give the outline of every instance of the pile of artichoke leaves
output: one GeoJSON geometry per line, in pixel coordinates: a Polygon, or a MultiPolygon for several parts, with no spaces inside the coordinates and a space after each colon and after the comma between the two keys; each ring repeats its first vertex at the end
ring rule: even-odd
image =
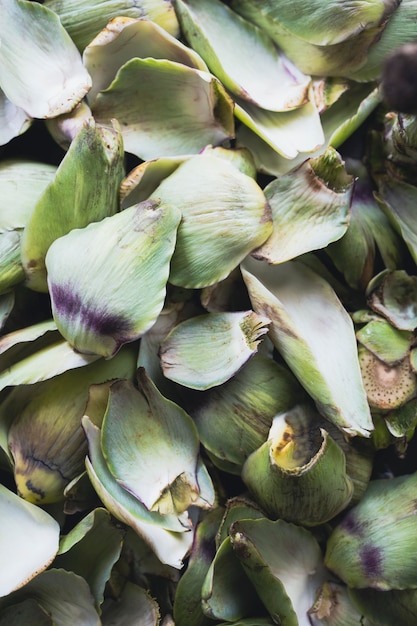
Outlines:
{"type": "Polygon", "coordinates": [[[414,626],[417,622],[417,468],[412,456],[417,416],[417,218],[417,103],[390,108],[381,80],[386,61],[402,49],[415,60],[417,0],[138,0],[44,0],[0,0],[0,251],[0,626],[211,626],[414,626]]]}

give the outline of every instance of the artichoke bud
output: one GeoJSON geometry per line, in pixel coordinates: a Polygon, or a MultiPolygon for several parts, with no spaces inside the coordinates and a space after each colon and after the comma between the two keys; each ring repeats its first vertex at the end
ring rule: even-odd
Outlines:
{"type": "Polygon", "coordinates": [[[276,416],[273,421],[268,441],[249,456],[242,469],[242,477],[253,497],[271,516],[304,525],[313,526],[328,521],[348,505],[353,495],[353,484],[346,472],[346,459],[342,450],[324,429],[318,427],[309,406],[299,405],[291,411],[276,416]]]}
{"type": "Polygon", "coordinates": [[[162,205],[154,201],[146,201],[82,229],[76,229],[55,241],[48,250],[46,262],[53,314],[60,332],[75,349],[83,353],[100,355],[109,358],[117,352],[122,344],[133,341],[145,333],[155,322],[163,306],[169,272],[169,265],[176,241],[176,232],[180,219],[180,210],[162,205]]]}
{"type": "Polygon", "coordinates": [[[417,473],[397,477],[371,481],[365,494],[360,503],[350,510],[335,529],[328,540],[325,561],[326,566],[351,587],[358,588],[370,587],[381,590],[417,588],[417,573],[415,565],[415,557],[417,521],[415,496],[417,484],[417,473]]]}
{"type": "Polygon", "coordinates": [[[87,446],[81,424],[81,420],[88,397],[88,391],[90,384],[103,382],[109,379],[127,376],[133,378],[136,362],[134,350],[129,347],[119,353],[115,359],[108,361],[102,359],[84,367],[68,371],[48,380],[28,386],[21,385],[13,389],[7,397],[2,407],[2,415],[12,413],[16,415],[10,427],[8,435],[8,443],[14,462],[14,472],[18,493],[26,500],[39,504],[63,500],[65,486],[83,471],[87,446]]]}

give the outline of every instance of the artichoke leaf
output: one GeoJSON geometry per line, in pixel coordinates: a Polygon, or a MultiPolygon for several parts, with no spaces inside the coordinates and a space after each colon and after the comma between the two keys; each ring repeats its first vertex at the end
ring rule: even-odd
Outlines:
{"type": "Polygon", "coordinates": [[[110,577],[112,568],[120,556],[123,540],[124,530],[114,524],[108,511],[100,507],[90,512],[60,540],[58,553],[54,563],[54,567],[65,569],[83,577],[88,583],[94,598],[97,610],[99,610],[104,598],[104,588],[110,577]]]}
{"type": "Polygon", "coordinates": [[[219,0],[176,0],[175,5],[182,29],[191,46],[202,56],[211,71],[231,93],[260,107],[272,111],[285,111],[299,107],[307,101],[310,77],[304,75],[277,51],[272,42],[264,32],[238,15],[219,0]],[[236,50],[239,50],[239,62],[236,64],[236,50]]]}
{"type": "Polygon", "coordinates": [[[207,144],[218,145],[234,136],[233,104],[220,81],[208,72],[196,69],[170,60],[149,58],[145,59],[135,58],[128,61],[121,67],[113,81],[106,90],[99,93],[92,107],[93,114],[96,120],[105,125],[110,123],[111,119],[117,118],[121,126],[125,150],[144,160],[153,159],[164,156],[176,156],[199,153],[207,144]],[[170,96],[167,100],[167,92],[170,96]]]}
{"type": "Polygon", "coordinates": [[[0,146],[4,145],[25,132],[29,129],[32,123],[32,118],[26,114],[24,110],[13,103],[9,100],[0,88],[0,146]]]}
{"type": "Polygon", "coordinates": [[[187,288],[201,288],[215,283],[225,278],[236,268],[246,255],[265,241],[272,230],[269,206],[262,190],[255,180],[237,169],[233,163],[214,155],[212,151],[207,151],[186,160],[168,177],[157,188],[150,197],[177,208],[182,212],[182,219],[178,229],[177,244],[173,255],[169,279],[172,284],[187,288]]]}
{"type": "Polygon", "coordinates": [[[196,429],[190,417],[177,405],[162,396],[142,369],[139,376],[141,391],[136,390],[130,383],[122,381],[111,385],[109,400],[102,426],[101,439],[102,450],[109,469],[119,484],[133,495],[150,510],[166,514],[181,514],[192,504],[201,505],[199,498],[200,491],[197,476],[197,467],[199,443],[196,429]],[[157,448],[161,461],[155,465],[155,450],[157,448]]]}
{"type": "Polygon", "coordinates": [[[323,155],[308,160],[298,168],[290,173],[276,178],[264,188],[264,192],[271,208],[274,227],[273,232],[265,243],[252,254],[256,258],[265,260],[270,263],[279,263],[287,261],[304,253],[323,248],[344,235],[348,227],[353,180],[346,172],[340,157],[334,149],[328,148],[323,155]]]}
{"type": "Polygon", "coordinates": [[[309,153],[313,152],[322,146],[325,140],[318,110],[311,100],[294,110],[279,112],[269,111],[237,98],[234,111],[237,118],[264,141],[270,147],[280,155],[288,159],[294,159],[301,152],[309,153]]]}
{"type": "Polygon", "coordinates": [[[115,600],[109,599],[104,603],[102,613],[102,626],[112,626],[116,624],[123,626],[132,626],[135,624],[139,626],[138,621],[140,615],[140,626],[159,626],[160,622],[160,613],[158,604],[149,591],[129,581],[127,581],[120,596],[115,600]]]}
{"type": "Polygon", "coordinates": [[[346,472],[346,460],[343,451],[324,429],[316,424],[316,415],[309,405],[300,405],[287,412],[274,417],[267,441],[259,448],[249,455],[242,468],[242,478],[254,498],[274,519],[279,518],[307,526],[319,525],[330,520],[348,505],[353,495],[353,484],[346,472]]]}
{"type": "Polygon", "coordinates": [[[83,61],[92,78],[93,83],[87,97],[88,102],[92,105],[98,93],[104,90],[110,85],[120,68],[132,58],[150,58],[167,59],[203,71],[207,71],[207,66],[201,57],[192,49],[186,46],[156,23],[148,19],[136,19],[124,17],[114,17],[86,48],[83,53],[83,61]]]}
{"type": "Polygon", "coordinates": [[[417,586],[414,553],[416,520],[414,495],[417,478],[417,472],[388,479],[380,479],[371,481],[361,501],[344,516],[341,521],[334,529],[328,540],[325,557],[325,565],[350,587],[362,589],[368,587],[379,590],[402,589],[413,589],[417,586]]]}
{"type": "Polygon", "coordinates": [[[251,311],[212,313],[194,317],[179,324],[168,334],[161,345],[160,352],[161,365],[165,376],[184,386],[202,391],[222,384],[231,378],[257,351],[258,344],[267,331],[268,319],[251,311]]]}
{"type": "Polygon", "coordinates": [[[55,241],[49,249],[45,260],[48,273],[48,283],[51,296],[53,314],[60,332],[77,351],[87,354],[96,354],[111,358],[123,344],[138,339],[154,324],[163,306],[171,258],[175,246],[177,230],[181,215],[176,207],[164,205],[151,200],[133,206],[121,212],[81,229],[75,229],[55,241]]]}
{"type": "Polygon", "coordinates": [[[106,26],[108,22],[117,17],[132,18],[145,18],[157,24],[174,37],[179,37],[179,24],[171,0],[101,0],[100,5],[94,0],[46,0],[45,5],[59,15],[62,24],[75,43],[79,50],[83,50],[106,26]]]}
{"type": "Polygon", "coordinates": [[[212,619],[223,620],[233,622],[249,614],[255,614],[262,611],[262,606],[257,595],[240,562],[235,556],[230,537],[226,537],[217,550],[203,583],[201,591],[201,600],[203,613],[212,619]]]}
{"type": "Polygon", "coordinates": [[[53,568],[42,572],[30,581],[22,588],[0,601],[0,610],[2,614],[4,606],[13,606],[18,607],[20,603],[28,600],[35,599],[40,607],[51,617],[52,623],[58,626],[65,626],[69,624],[83,624],[83,626],[101,626],[100,618],[94,606],[92,594],[86,581],[80,576],[62,569],[53,568]]]}
{"type": "Polygon", "coordinates": [[[314,600],[316,590],[323,581],[324,571],[320,547],[312,534],[304,528],[280,520],[272,521],[266,518],[235,521],[230,528],[230,535],[233,548],[252,584],[275,623],[281,623],[291,626],[311,626],[307,613],[314,600]]]}
{"type": "Polygon", "coordinates": [[[172,515],[164,515],[150,511],[116,481],[108,468],[100,447],[100,430],[86,416],[82,419],[89,446],[89,455],[86,459],[86,469],[93,486],[103,503],[112,515],[132,528],[153,550],[162,563],[165,563],[179,570],[183,565],[183,560],[191,548],[193,537],[191,530],[191,523],[186,513],[179,517],[172,515]]]}
{"type": "Polygon", "coordinates": [[[118,212],[118,187],[124,175],[122,140],[118,130],[110,128],[101,128],[91,117],[84,127],[80,130],[61,163],[53,180],[39,200],[30,216],[23,233],[21,248],[22,261],[27,277],[27,283],[30,288],[41,291],[47,291],[45,256],[51,244],[58,238],[68,233],[73,229],[85,227],[91,222],[97,222],[118,212]]]}
{"type": "Polygon", "coordinates": [[[56,167],[52,165],[24,159],[3,160],[0,166],[0,192],[2,199],[2,204],[0,208],[0,232],[21,229],[25,227],[35,206],[48,186],[53,181],[56,171],[56,167]]]}
{"type": "Polygon", "coordinates": [[[58,523],[47,512],[32,504],[25,501],[4,486],[0,484],[0,546],[1,562],[9,565],[3,568],[0,575],[0,597],[5,596],[25,584],[32,578],[48,567],[55,557],[58,547],[60,529],[58,523]]]}
{"type": "Polygon", "coordinates": [[[273,266],[252,259],[248,257],[242,265],[242,274],[248,289],[254,310],[262,315],[268,313],[271,323],[269,332],[271,339],[302,385],[315,401],[321,413],[330,421],[350,435],[359,434],[368,438],[373,427],[359,366],[355,334],[352,321],[331,287],[324,279],[299,262],[293,261],[273,266]]]}
{"type": "Polygon", "coordinates": [[[0,36],[2,43],[0,53],[0,83],[4,92],[11,102],[22,109],[32,118],[44,118],[53,117],[69,111],[83,98],[91,86],[91,78],[82,63],[81,57],[75,45],[61,23],[58,16],[51,10],[39,3],[25,0],[2,0],[2,19],[0,29],[0,36]]]}

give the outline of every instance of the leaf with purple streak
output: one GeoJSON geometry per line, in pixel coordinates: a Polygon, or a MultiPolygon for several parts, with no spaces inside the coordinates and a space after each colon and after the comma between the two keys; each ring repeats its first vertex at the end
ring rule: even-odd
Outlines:
{"type": "Polygon", "coordinates": [[[139,338],[154,324],[162,308],[164,301],[171,257],[175,246],[177,229],[181,215],[178,209],[152,201],[145,201],[110,217],[81,229],[76,229],[55,241],[48,251],[46,262],[53,314],[59,330],[71,345],[80,352],[88,354],[98,354],[107,358],[113,356],[123,344],[139,338]]]}

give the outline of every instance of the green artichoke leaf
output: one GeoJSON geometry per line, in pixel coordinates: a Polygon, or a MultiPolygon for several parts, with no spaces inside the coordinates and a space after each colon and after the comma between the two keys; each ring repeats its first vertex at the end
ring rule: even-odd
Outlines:
{"type": "Polygon", "coordinates": [[[287,261],[307,252],[326,247],[330,243],[342,237],[347,230],[350,214],[350,205],[354,179],[346,173],[341,158],[333,148],[328,148],[323,155],[308,160],[298,168],[290,173],[276,178],[264,188],[264,192],[271,208],[274,228],[273,232],[265,243],[253,253],[254,257],[274,264],[287,261]]]}
{"type": "Polygon", "coordinates": [[[182,220],[179,226],[176,247],[173,255],[169,280],[172,284],[187,288],[201,288],[215,283],[227,277],[230,272],[237,267],[246,255],[265,241],[272,231],[272,225],[269,206],[262,190],[255,180],[238,170],[233,163],[214,155],[209,151],[185,160],[171,175],[161,182],[151,197],[180,210],[182,214],[182,220]]]}
{"type": "Polygon", "coordinates": [[[190,521],[187,513],[180,516],[172,515],[149,511],[143,504],[121,486],[115,479],[107,465],[102,452],[100,443],[101,431],[85,416],[83,420],[83,426],[88,440],[89,452],[86,462],[86,469],[94,488],[105,506],[117,519],[131,527],[153,550],[160,561],[178,569],[182,568],[184,559],[191,547],[193,540],[190,521]]]}
{"type": "Polygon", "coordinates": [[[269,320],[251,311],[241,311],[237,312],[211,313],[200,315],[184,321],[173,328],[161,344],[160,351],[161,366],[164,374],[167,378],[192,389],[203,391],[226,382],[257,352],[258,345],[268,329],[269,320]]]}
{"type": "Polygon", "coordinates": [[[385,176],[378,181],[378,190],[376,197],[380,207],[382,209],[399,233],[407,246],[414,261],[417,262],[417,230],[414,217],[415,204],[417,200],[417,188],[413,185],[404,181],[400,181],[392,177],[385,176]]]}
{"type": "Polygon", "coordinates": [[[379,207],[373,195],[372,187],[368,178],[363,175],[362,169],[358,172],[358,165],[349,163],[347,168],[350,174],[358,174],[359,178],[355,180],[352,198],[350,219],[348,228],[343,237],[336,242],[330,244],[326,251],[339,271],[341,271],[349,285],[357,289],[364,289],[374,274],[375,257],[378,250],[386,267],[392,269],[400,266],[403,255],[402,250],[403,246],[402,241],[391,225],[387,217],[379,207]]]}
{"type": "Polygon", "coordinates": [[[363,345],[382,361],[390,365],[392,365],[402,360],[409,354],[412,341],[414,337],[410,331],[404,330],[399,330],[391,325],[386,319],[382,318],[369,322],[355,333],[359,342],[363,345]]]}
{"type": "MultiPolygon", "coordinates": [[[[286,174],[302,164],[311,154],[306,152],[294,151],[291,147],[289,140],[286,143],[286,149],[283,154],[289,154],[289,157],[284,156],[278,151],[258,133],[253,130],[243,123],[237,127],[236,134],[236,143],[239,147],[243,147],[251,151],[258,172],[276,176],[280,176],[286,174]],[[297,156],[290,156],[295,154],[297,156]]],[[[321,138],[323,141],[323,135],[321,130],[321,138]]],[[[317,148],[317,153],[319,152],[321,148],[317,148]]],[[[316,154],[315,149],[312,154],[316,154]]],[[[250,119],[248,123],[252,124],[250,119]]],[[[293,113],[289,112],[286,115],[293,113]]]]}
{"type": "Polygon", "coordinates": [[[181,514],[192,505],[207,507],[213,504],[214,495],[213,491],[209,502],[204,501],[204,493],[200,494],[197,471],[199,448],[199,442],[197,430],[192,420],[180,406],[162,396],[143,370],[139,370],[140,391],[127,381],[120,381],[111,385],[108,406],[103,421],[101,435],[101,446],[108,467],[117,482],[150,510],[164,514],[181,514]],[[155,448],[160,456],[160,462],[155,464],[155,448]]]}
{"type": "Polygon", "coordinates": [[[284,111],[296,108],[305,103],[308,98],[308,88],[311,78],[303,74],[278,52],[276,47],[264,32],[238,15],[219,0],[176,0],[175,7],[184,35],[191,45],[203,58],[211,71],[231,93],[260,107],[272,111],[284,111]],[[239,50],[239,62],[236,64],[236,50],[239,50]]]}
{"type": "Polygon", "coordinates": [[[33,626],[55,626],[52,616],[33,598],[27,598],[16,605],[12,605],[2,608],[0,618],[0,626],[9,626],[13,623],[13,626],[25,626],[29,623],[33,626]]]}
{"type": "Polygon", "coordinates": [[[289,31],[300,38],[320,46],[326,46],[344,41],[374,25],[378,24],[386,15],[387,10],[391,5],[396,7],[399,3],[391,0],[360,0],[356,2],[341,0],[332,0],[326,3],[316,0],[309,2],[305,0],[297,0],[291,5],[281,2],[276,3],[272,0],[263,0],[259,2],[252,0],[243,0],[242,2],[232,1],[232,6],[236,6],[236,10],[247,16],[249,20],[255,18],[255,4],[259,12],[258,19],[262,24],[275,23],[281,24],[289,31]]]}
{"type": "Polygon", "coordinates": [[[257,172],[253,157],[250,151],[245,148],[227,148],[220,146],[216,147],[208,146],[201,152],[208,153],[231,162],[233,163],[238,170],[254,179],[257,177],[257,172]]]}
{"type": "Polygon", "coordinates": [[[161,312],[152,328],[141,338],[139,347],[138,362],[138,367],[143,367],[162,394],[174,400],[177,396],[176,390],[177,386],[171,381],[165,377],[162,371],[159,353],[161,344],[170,331],[177,325],[183,311],[182,305],[176,306],[166,302],[161,312]]]}
{"type": "Polygon", "coordinates": [[[202,518],[197,525],[194,540],[187,567],[180,579],[177,586],[174,600],[173,613],[176,626],[209,626],[213,622],[203,614],[201,603],[202,586],[215,552],[215,538],[223,513],[223,508],[215,507],[202,518]]]}
{"type": "Polygon", "coordinates": [[[252,495],[262,508],[274,519],[281,518],[287,521],[309,526],[315,526],[329,521],[348,505],[353,495],[353,487],[352,482],[346,472],[346,459],[342,450],[326,431],[318,426],[316,412],[308,405],[300,405],[287,412],[274,417],[267,441],[259,448],[249,455],[242,468],[242,478],[252,495]]]}
{"type": "MultiPolygon", "coordinates": [[[[51,378],[69,370],[85,366],[99,359],[100,355],[87,355],[78,353],[71,347],[69,343],[62,339],[50,345],[49,345],[10,365],[7,369],[0,372],[0,391],[8,386],[14,386],[26,384],[33,384],[51,378]]],[[[0,355],[0,364],[2,359],[0,355]]]]}
{"type": "Polygon", "coordinates": [[[142,162],[129,173],[122,182],[120,189],[121,207],[122,210],[149,198],[162,181],[173,173],[181,163],[182,163],[189,157],[184,156],[180,157],[163,157],[142,162]]]}
{"type": "Polygon", "coordinates": [[[393,13],[391,13],[385,22],[384,27],[380,34],[372,43],[368,50],[366,62],[356,69],[352,70],[349,75],[353,80],[362,81],[367,81],[376,80],[381,76],[383,65],[388,55],[401,45],[409,43],[413,43],[417,41],[417,36],[415,28],[415,17],[417,9],[417,0],[403,0],[399,3],[394,0],[393,5],[397,4],[393,13]]]}
{"type": "Polygon", "coordinates": [[[60,528],[55,519],[46,512],[33,504],[25,501],[0,483],[0,548],[1,562],[8,565],[2,568],[0,575],[0,597],[6,596],[16,589],[24,585],[31,579],[47,568],[53,560],[58,550],[60,528]]]}
{"type": "Polygon", "coordinates": [[[179,209],[150,199],[81,229],[75,229],[52,244],[47,253],[46,262],[53,314],[60,332],[77,351],[88,354],[98,354],[109,358],[115,354],[123,344],[138,339],[154,324],[163,306],[171,259],[176,241],[177,229],[181,216],[179,209]]]}
{"type": "Polygon", "coordinates": [[[25,278],[25,273],[22,266],[20,250],[21,246],[21,232],[16,230],[0,233],[0,294],[4,294],[17,285],[23,282],[25,278]]]}
{"type": "Polygon", "coordinates": [[[136,58],[128,61],[119,70],[114,80],[107,89],[98,94],[92,107],[94,117],[99,123],[108,124],[115,117],[121,126],[125,150],[144,160],[154,159],[159,157],[195,154],[201,151],[208,144],[218,145],[234,136],[233,102],[218,79],[206,72],[170,60],[149,58],[143,59],[136,58]]]}
{"type": "Polygon", "coordinates": [[[270,0],[263,1],[261,8],[255,0],[233,1],[231,6],[234,10],[261,28],[302,72],[318,76],[347,76],[366,62],[369,49],[384,29],[389,19],[398,6],[399,0],[384,0],[352,2],[337,0],[323,4],[320,0],[316,0],[312,5],[304,0],[299,0],[295,6],[287,7],[281,2],[277,4],[270,0]]]}
{"type": "Polygon", "coordinates": [[[116,526],[112,520],[109,512],[102,508],[97,508],[89,513],[60,540],[58,553],[54,562],[54,567],[60,568],[71,571],[85,579],[88,583],[95,601],[96,608],[98,611],[104,599],[104,592],[105,586],[110,577],[112,568],[120,556],[124,534],[124,530],[116,526]]]}
{"type": "Polygon", "coordinates": [[[415,491],[417,480],[417,473],[386,479],[371,480],[361,501],[345,515],[333,531],[328,540],[325,557],[326,566],[352,588],[370,588],[382,590],[415,588],[417,584],[414,553],[414,546],[416,534],[415,491]]]}
{"type": "Polygon", "coordinates": [[[262,611],[262,606],[252,584],[235,553],[230,538],[226,537],[219,547],[210,566],[203,583],[201,591],[201,600],[203,613],[214,620],[225,620],[232,622],[250,614],[256,614],[262,611]]]}
{"type": "Polygon", "coordinates": [[[239,520],[256,519],[264,518],[265,516],[263,511],[251,500],[245,496],[236,496],[228,499],[226,502],[224,513],[219,529],[216,536],[216,546],[218,549],[226,538],[230,537],[229,532],[231,526],[234,522],[239,520]]]}
{"type": "Polygon", "coordinates": [[[46,189],[33,210],[25,227],[21,244],[22,261],[27,277],[27,283],[30,288],[41,291],[47,291],[47,284],[45,264],[45,256],[51,244],[58,238],[77,228],[82,228],[93,222],[97,222],[116,213],[118,209],[118,188],[124,175],[123,148],[120,133],[115,129],[101,127],[91,118],[84,128],[78,133],[61,163],[52,182],[46,189]]]}
{"type": "Polygon", "coordinates": [[[116,624],[123,626],[158,626],[160,623],[160,614],[157,602],[151,595],[149,591],[129,581],[127,581],[120,596],[115,600],[110,599],[104,603],[101,619],[102,626],[112,626],[116,624]]]}
{"type": "Polygon", "coordinates": [[[81,57],[76,47],[55,13],[41,4],[22,0],[2,0],[2,19],[0,29],[2,44],[0,52],[0,84],[7,98],[15,105],[24,110],[27,115],[34,118],[49,118],[70,111],[85,95],[91,86],[91,78],[82,63],[81,57]]]}
{"type": "Polygon", "coordinates": [[[401,438],[406,441],[408,441],[413,437],[417,424],[417,398],[414,397],[410,400],[398,408],[390,411],[384,415],[385,424],[390,434],[397,438],[401,438]]]}
{"type": "Polygon", "coordinates": [[[45,5],[59,15],[61,22],[77,46],[79,50],[83,50],[106,26],[108,22],[118,17],[131,18],[145,18],[157,24],[164,29],[171,35],[175,37],[179,36],[179,24],[171,0],[101,0],[100,5],[94,0],[46,0],[45,5]]]}
{"type": "Polygon", "coordinates": [[[19,589],[9,596],[0,600],[0,611],[3,612],[3,608],[13,606],[18,607],[21,602],[23,603],[29,600],[35,600],[47,615],[51,616],[52,624],[59,626],[69,626],[80,623],[84,626],[101,626],[100,618],[94,606],[93,599],[89,586],[83,578],[73,573],[60,569],[53,568],[42,572],[26,584],[23,588],[19,589]]]}
{"type": "Polygon", "coordinates": [[[319,155],[330,145],[336,148],[346,140],[365,120],[380,102],[381,98],[378,91],[373,84],[354,84],[334,102],[322,112],[311,101],[295,111],[278,114],[252,109],[248,118],[249,107],[245,103],[245,111],[236,104],[235,115],[245,123],[237,131],[238,145],[245,146],[251,150],[258,170],[277,176],[285,174],[301,164],[309,157],[319,155]]]}
{"type": "Polygon", "coordinates": [[[417,618],[417,589],[401,590],[386,590],[382,591],[370,588],[362,589],[354,589],[350,588],[348,592],[351,602],[356,609],[358,611],[369,620],[371,624],[387,626],[396,626],[400,624],[404,626],[414,626],[417,618]]]}
{"type": "Polygon", "coordinates": [[[355,84],[348,90],[340,96],[340,98],[321,115],[321,121],[325,138],[325,145],[330,145],[337,148],[347,140],[365,121],[381,102],[381,95],[379,89],[375,87],[375,83],[367,83],[363,84],[355,84]]]}
{"type": "Polygon", "coordinates": [[[114,79],[119,69],[132,58],[146,58],[167,59],[203,71],[207,71],[207,66],[201,57],[193,50],[186,46],[156,23],[146,18],[137,19],[122,17],[116,17],[107,24],[106,28],[87,46],[83,53],[83,61],[92,78],[92,87],[88,94],[87,101],[92,105],[98,93],[106,89],[114,79]]]}
{"type": "Polygon", "coordinates": [[[255,311],[262,315],[268,314],[271,321],[270,338],[302,385],[315,401],[320,412],[329,420],[348,434],[369,437],[373,427],[359,366],[355,333],[352,321],[328,282],[306,266],[296,261],[271,266],[248,257],[242,265],[242,273],[255,311]]]}
{"type": "Polygon", "coordinates": [[[42,196],[46,189],[53,181],[56,171],[56,166],[25,159],[4,159],[0,165],[0,194],[2,198],[2,203],[0,209],[0,232],[22,229],[26,226],[34,207],[42,196]]]}
{"type": "Polygon", "coordinates": [[[25,358],[40,349],[53,343],[57,340],[57,328],[55,323],[51,318],[13,331],[0,337],[0,370],[2,371],[14,363],[25,358]]]}
{"type": "Polygon", "coordinates": [[[367,287],[366,293],[368,305],[376,313],[385,317],[395,328],[405,331],[413,331],[417,326],[417,276],[408,274],[405,270],[384,270],[375,276],[370,282],[367,287]]]}
{"type": "Polygon", "coordinates": [[[19,494],[29,501],[37,503],[60,501],[64,499],[63,491],[66,485],[83,470],[83,463],[86,450],[85,438],[81,426],[81,419],[87,402],[89,385],[120,377],[127,377],[133,380],[136,364],[136,351],[129,346],[118,354],[111,362],[102,359],[83,367],[66,371],[60,375],[35,384],[17,386],[12,389],[0,407],[0,421],[5,429],[10,424],[8,431],[8,444],[14,460],[15,479],[19,494]]]}
{"type": "Polygon", "coordinates": [[[32,118],[26,114],[23,109],[17,106],[9,100],[0,88],[0,145],[1,147],[28,130],[32,124],[32,118]]]}
{"type": "Polygon", "coordinates": [[[271,148],[280,155],[288,159],[294,159],[301,152],[312,153],[324,144],[323,131],[318,110],[311,100],[294,110],[279,112],[265,110],[241,99],[236,99],[235,108],[235,115],[240,121],[257,135],[271,148]]]}
{"type": "Polygon", "coordinates": [[[234,464],[238,473],[249,454],[259,447],[266,441],[274,416],[293,407],[303,395],[303,390],[287,368],[260,354],[256,354],[227,382],[201,394],[188,396],[187,409],[195,421],[202,444],[212,454],[213,463],[218,458],[234,464]]]}
{"type": "Polygon", "coordinates": [[[272,521],[266,518],[235,521],[230,528],[230,535],[233,548],[243,567],[265,607],[275,623],[281,623],[290,626],[309,626],[310,622],[307,613],[314,601],[316,591],[324,579],[321,550],[314,536],[305,529],[282,520],[272,521]]]}

